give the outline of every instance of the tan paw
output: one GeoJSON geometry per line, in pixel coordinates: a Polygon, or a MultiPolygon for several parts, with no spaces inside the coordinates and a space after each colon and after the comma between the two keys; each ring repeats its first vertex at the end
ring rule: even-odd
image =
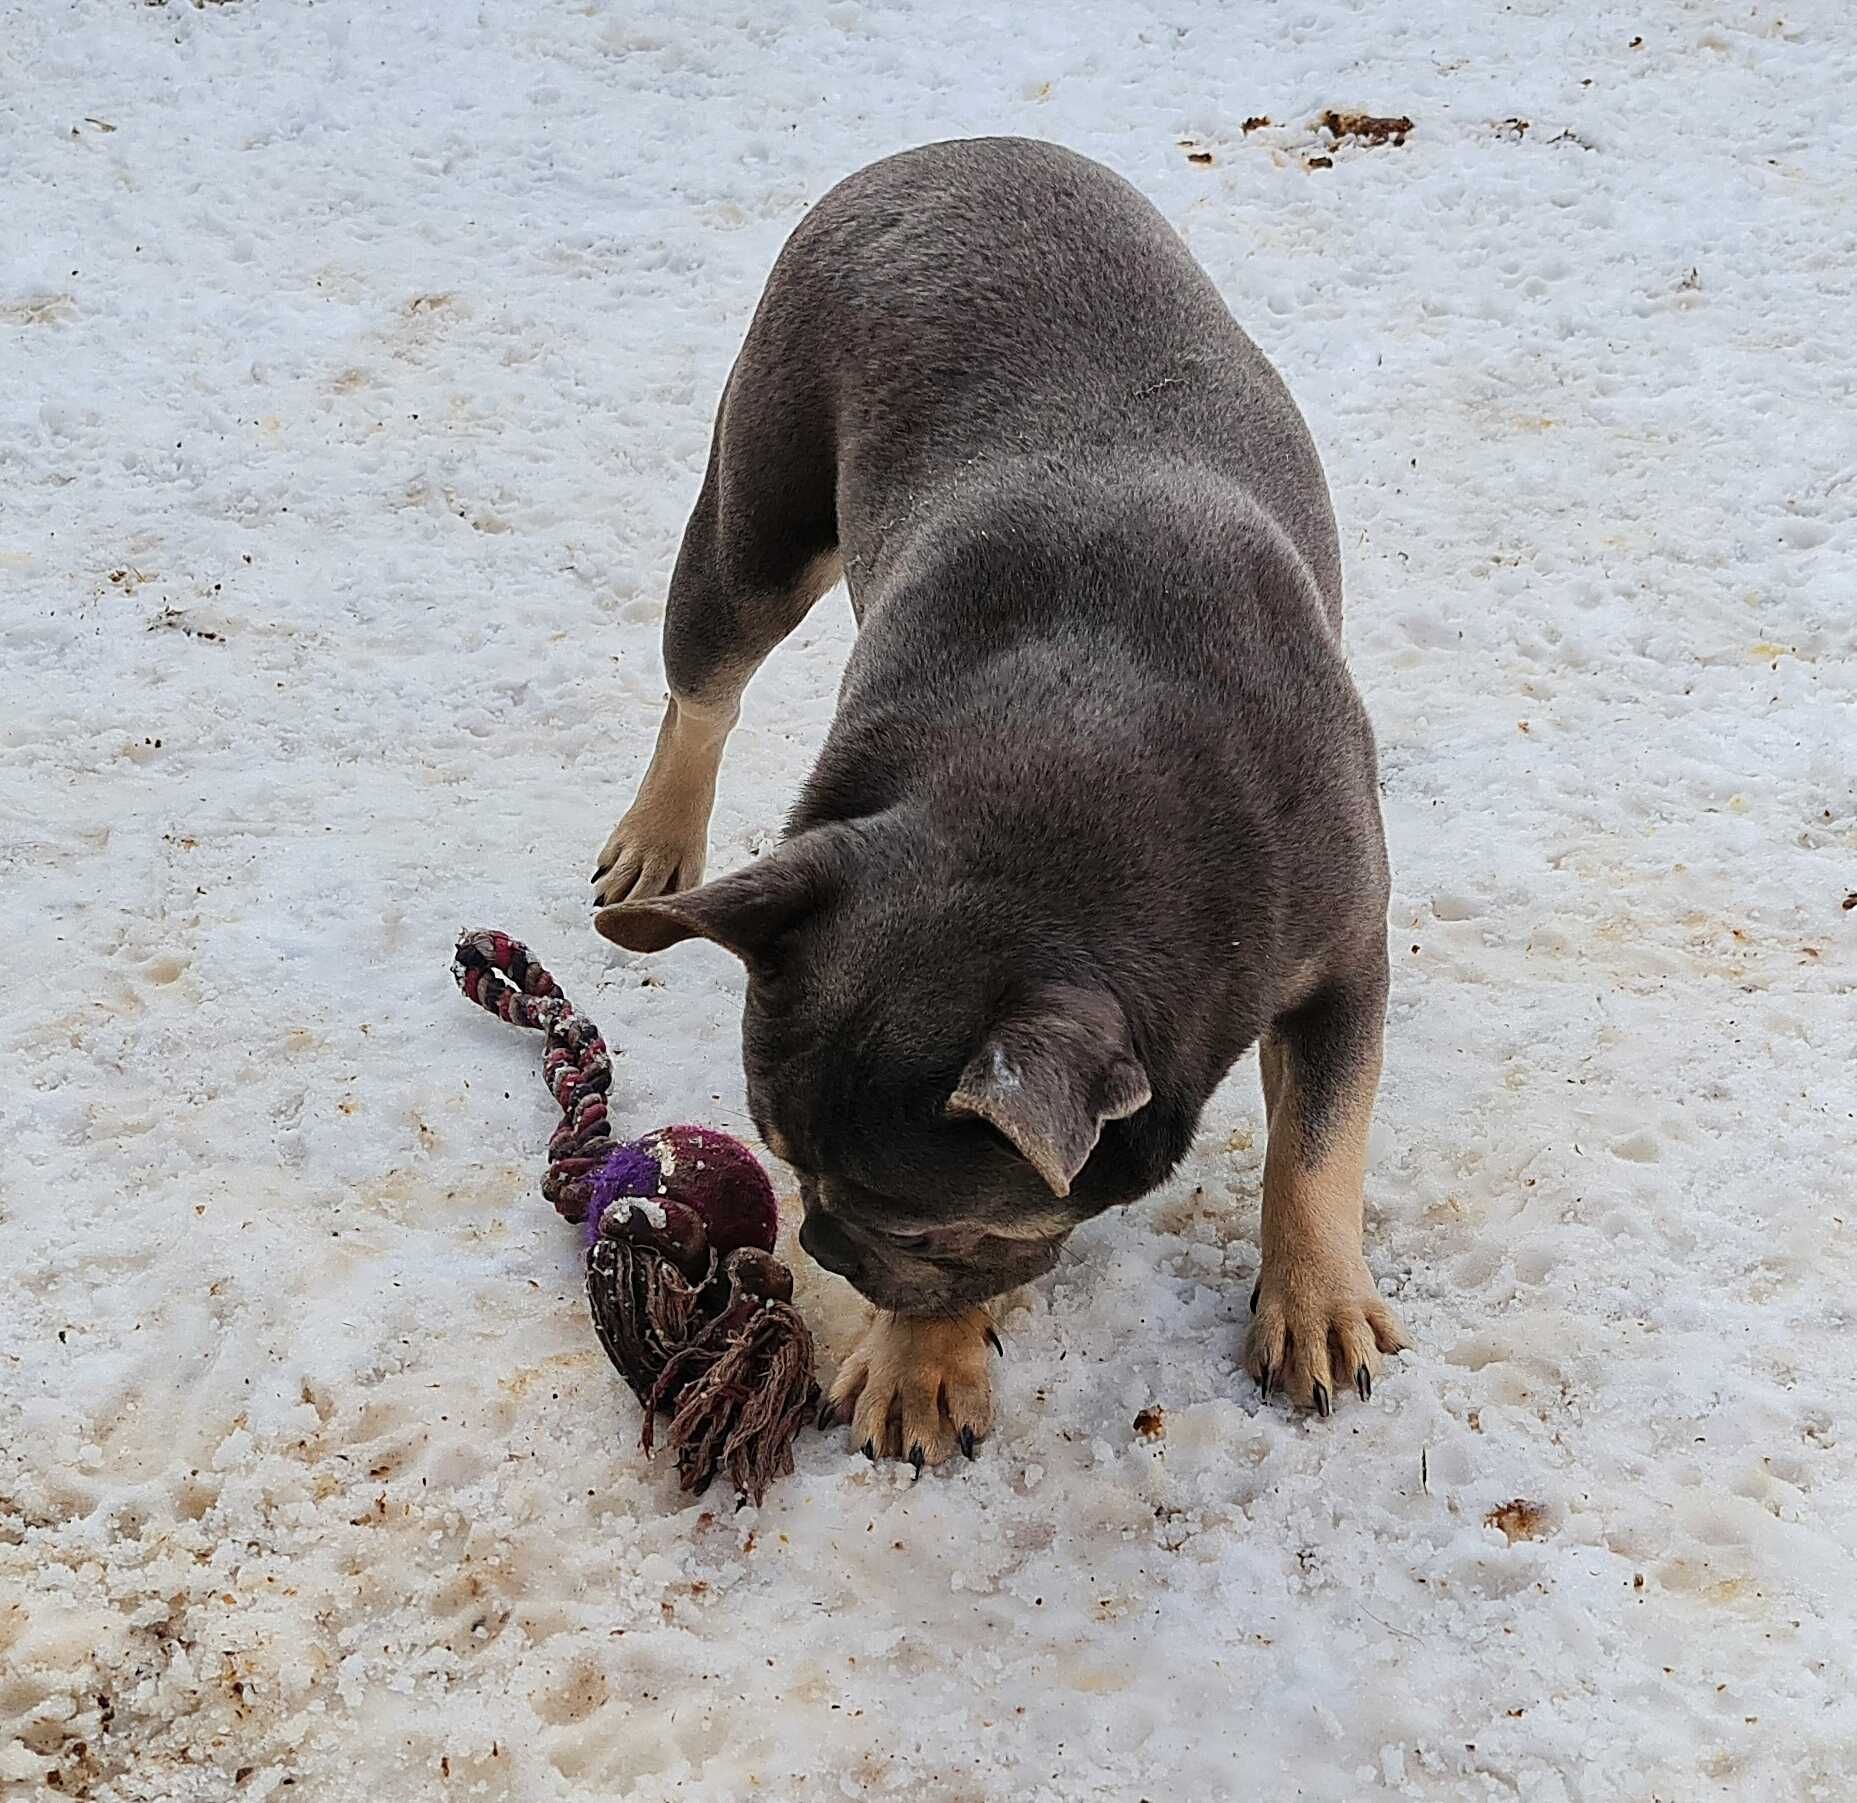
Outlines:
{"type": "Polygon", "coordinates": [[[678,893],[700,885],[706,858],[705,830],[699,825],[693,831],[686,825],[680,831],[657,810],[647,811],[635,806],[617,823],[601,852],[593,881],[596,902],[602,906],[678,893]]]}
{"type": "Polygon", "coordinates": [[[1253,1316],[1246,1343],[1246,1366],[1267,1395],[1279,1388],[1295,1402],[1327,1417],[1341,1388],[1352,1385],[1363,1400],[1368,1399],[1383,1356],[1400,1351],[1406,1343],[1399,1321],[1379,1297],[1365,1263],[1356,1256],[1324,1259],[1316,1256],[1266,1266],[1252,1294],[1253,1316]]]}
{"type": "Polygon", "coordinates": [[[907,1458],[917,1467],[940,1464],[958,1449],[970,1458],[992,1423],[990,1355],[999,1342],[984,1308],[953,1318],[903,1317],[881,1311],[840,1367],[820,1415],[821,1425],[850,1422],[852,1443],[870,1457],[907,1458]]]}

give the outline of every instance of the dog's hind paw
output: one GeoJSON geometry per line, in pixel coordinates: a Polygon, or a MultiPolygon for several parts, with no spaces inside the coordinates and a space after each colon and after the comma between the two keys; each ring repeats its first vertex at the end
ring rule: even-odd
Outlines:
{"type": "Polygon", "coordinates": [[[613,831],[602,850],[592,881],[597,905],[606,906],[630,900],[644,900],[680,892],[701,884],[704,871],[706,847],[703,832],[676,838],[650,834],[628,815],[613,831]]]}

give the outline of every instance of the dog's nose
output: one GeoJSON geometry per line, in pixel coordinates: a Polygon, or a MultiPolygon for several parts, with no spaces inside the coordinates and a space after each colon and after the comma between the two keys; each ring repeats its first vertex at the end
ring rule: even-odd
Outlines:
{"type": "Polygon", "coordinates": [[[825,1269],[852,1280],[861,1267],[861,1259],[849,1236],[827,1212],[814,1208],[807,1213],[800,1228],[799,1238],[802,1248],[825,1269]]]}

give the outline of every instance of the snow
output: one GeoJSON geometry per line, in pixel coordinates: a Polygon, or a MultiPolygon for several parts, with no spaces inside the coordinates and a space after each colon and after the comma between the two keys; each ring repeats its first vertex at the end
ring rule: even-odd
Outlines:
{"type": "MultiPolygon", "coordinates": [[[[0,998],[0,1195],[10,1277],[0,1335],[0,1791],[135,1803],[238,1799],[1225,1798],[1843,1798],[1857,1755],[1857,1390],[1851,1373],[1853,1068],[1857,483],[1851,344],[1857,42],[1838,3],[1195,8],[552,4],[75,4],[10,10],[0,41],[1,864],[12,953],[0,998]],[[782,236],[839,174],[905,143],[984,130],[1051,136],[1111,162],[1163,206],[1291,382],[1324,448],[1347,541],[1351,650],[1383,742],[1398,970],[1370,1190],[1371,1261],[1417,1349],[1326,1425],[1263,1404],[1237,1368],[1263,1147],[1254,1076],[1235,1072],[1179,1179],[1125,1217],[1097,1222],[1007,1320],[998,1430],[977,1461],[910,1481],[816,1435],[760,1510],[681,1503],[584,1316],[575,1239],[535,1193],[553,1113],[533,1041],[466,1007],[447,974],[456,930],[494,924],[528,939],[615,1045],[619,1118],[746,1127],[735,1042],[740,972],[710,947],[620,958],[587,930],[587,874],[653,742],[660,603],[721,381],[782,236]],[[1329,146],[1311,122],[1328,106],[1412,116],[1405,144],[1329,146]]],[[[827,722],[850,624],[831,599],[757,681],[723,776],[712,868],[766,846],[827,722]]],[[[800,1299],[835,1359],[861,1319],[845,1286],[799,1260],[800,1299]]]]}

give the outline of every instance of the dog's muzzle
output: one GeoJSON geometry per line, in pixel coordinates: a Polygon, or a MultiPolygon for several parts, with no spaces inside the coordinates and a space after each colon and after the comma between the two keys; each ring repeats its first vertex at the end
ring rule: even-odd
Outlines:
{"type": "Polygon", "coordinates": [[[864,1259],[845,1230],[825,1211],[815,1207],[808,1210],[799,1231],[800,1246],[822,1267],[855,1283],[864,1266],[864,1259]]]}

